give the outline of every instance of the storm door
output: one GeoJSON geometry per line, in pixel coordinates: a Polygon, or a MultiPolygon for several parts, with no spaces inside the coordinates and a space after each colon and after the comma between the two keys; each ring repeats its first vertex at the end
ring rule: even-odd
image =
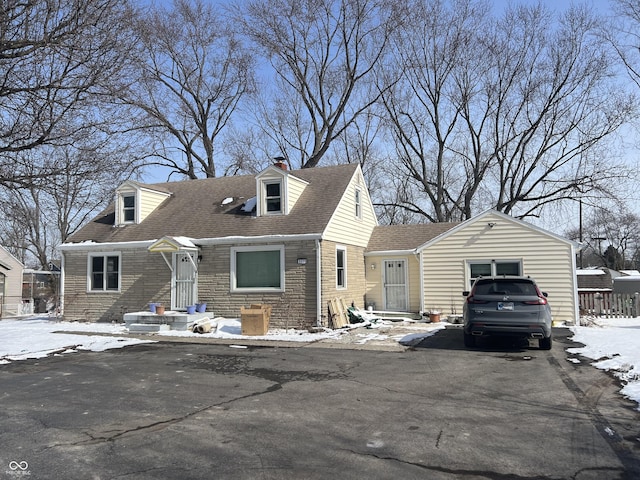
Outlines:
{"type": "Polygon", "coordinates": [[[197,270],[196,266],[197,256],[197,252],[189,252],[181,251],[173,254],[172,290],[171,295],[171,310],[183,310],[190,305],[194,305],[197,301],[197,270]]]}
{"type": "Polygon", "coordinates": [[[406,268],[406,264],[405,260],[386,260],[384,263],[384,283],[385,305],[385,309],[389,311],[407,311],[407,291],[406,268]]]}

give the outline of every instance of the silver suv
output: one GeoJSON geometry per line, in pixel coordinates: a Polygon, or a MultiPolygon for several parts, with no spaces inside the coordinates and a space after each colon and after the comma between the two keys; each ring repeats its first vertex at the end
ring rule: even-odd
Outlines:
{"type": "Polygon", "coordinates": [[[552,316],[545,292],[541,292],[534,280],[530,277],[516,276],[500,276],[498,277],[481,277],[475,280],[471,290],[462,293],[466,298],[463,309],[464,325],[464,345],[470,348],[475,346],[477,336],[493,335],[510,336],[516,336],[539,339],[539,348],[546,350],[552,349],[552,334],[551,330],[552,316]]]}

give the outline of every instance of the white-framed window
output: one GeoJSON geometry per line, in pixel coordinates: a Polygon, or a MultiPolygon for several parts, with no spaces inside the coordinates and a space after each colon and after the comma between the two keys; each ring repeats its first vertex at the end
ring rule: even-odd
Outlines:
{"type": "Polygon", "coordinates": [[[472,285],[475,279],[481,276],[485,277],[501,275],[513,275],[517,276],[522,275],[522,260],[516,259],[502,259],[498,260],[467,260],[467,268],[468,284],[472,285]]]}
{"type": "Polygon", "coordinates": [[[354,197],[355,203],[355,216],[358,220],[362,218],[362,192],[360,188],[356,188],[355,191],[354,197]]]}
{"type": "Polygon", "coordinates": [[[343,289],[347,287],[347,260],[346,247],[338,246],[336,248],[336,285],[338,289],[343,289]]]}
{"type": "Polygon", "coordinates": [[[87,289],[91,292],[100,292],[109,291],[116,292],[120,291],[121,279],[121,261],[119,252],[101,252],[99,253],[90,253],[88,256],[88,282],[87,289]]]}
{"type": "Polygon", "coordinates": [[[269,245],[267,246],[257,246],[235,247],[231,248],[231,268],[230,275],[232,292],[241,292],[264,291],[282,292],[285,288],[285,282],[284,245],[269,245]]]}
{"type": "Polygon", "coordinates": [[[122,202],[122,223],[135,223],[136,219],[136,196],[134,192],[130,194],[123,194],[121,198],[122,202]]]}
{"type": "Polygon", "coordinates": [[[264,212],[267,214],[279,214],[283,212],[283,206],[282,183],[279,179],[276,181],[265,181],[264,186],[264,197],[265,203],[264,212]]]}

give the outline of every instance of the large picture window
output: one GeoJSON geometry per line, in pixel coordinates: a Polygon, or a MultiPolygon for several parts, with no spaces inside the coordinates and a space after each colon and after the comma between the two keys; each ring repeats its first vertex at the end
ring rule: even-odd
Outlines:
{"type": "Polygon", "coordinates": [[[231,255],[231,291],[254,291],[258,290],[275,291],[284,291],[284,246],[265,246],[263,247],[240,247],[232,248],[231,255]]]}
{"type": "Polygon", "coordinates": [[[89,291],[119,291],[120,287],[120,254],[113,254],[91,254],[89,257],[89,291]]]}

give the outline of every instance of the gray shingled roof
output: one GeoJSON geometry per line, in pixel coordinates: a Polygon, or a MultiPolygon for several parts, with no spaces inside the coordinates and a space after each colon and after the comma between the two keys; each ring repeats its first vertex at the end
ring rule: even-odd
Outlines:
{"type": "Polygon", "coordinates": [[[356,164],[289,171],[293,175],[309,183],[289,215],[257,217],[241,212],[242,204],[256,195],[256,180],[254,175],[247,175],[164,183],[145,186],[171,192],[171,196],[166,200],[140,224],[114,227],[115,212],[113,203],[89,223],[68,239],[67,243],[90,241],[102,243],[154,240],[166,236],[184,236],[196,239],[240,236],[320,234],[324,231],[357,168],[356,164]],[[223,199],[234,198],[230,204],[222,205],[223,199]]]}
{"type": "Polygon", "coordinates": [[[366,252],[384,251],[398,250],[396,251],[406,251],[415,249],[458,225],[460,222],[443,222],[441,223],[415,224],[401,225],[385,225],[376,227],[373,232],[367,247],[366,252]]]}

